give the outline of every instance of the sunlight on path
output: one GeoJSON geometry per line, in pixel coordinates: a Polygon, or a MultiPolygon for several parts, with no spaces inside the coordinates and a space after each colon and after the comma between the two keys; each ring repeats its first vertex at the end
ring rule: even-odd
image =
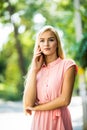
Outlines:
{"type": "Polygon", "coordinates": [[[4,114],[0,114],[0,130],[30,130],[31,118],[30,116],[26,116],[22,113],[6,113],[4,114]]]}
{"type": "Polygon", "coordinates": [[[79,97],[73,97],[71,103],[69,107],[72,119],[73,129],[76,130],[82,130],[83,122],[82,118],[83,118],[82,104],[82,99],[79,97]]]}

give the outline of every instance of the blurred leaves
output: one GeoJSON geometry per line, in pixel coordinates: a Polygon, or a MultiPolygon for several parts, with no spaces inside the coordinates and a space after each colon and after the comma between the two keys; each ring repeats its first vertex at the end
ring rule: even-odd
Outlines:
{"type": "MultiPolygon", "coordinates": [[[[86,58],[87,60],[87,38],[86,38],[79,43],[76,42],[75,32],[74,21],[74,14],[75,10],[73,5],[73,1],[71,0],[42,0],[1,0],[0,3],[0,23],[4,25],[3,26],[8,24],[8,23],[12,26],[12,30],[9,34],[7,43],[3,46],[1,51],[0,49],[0,97],[4,97],[6,99],[17,100],[22,99],[22,97],[24,86],[24,78],[27,72],[27,71],[32,59],[33,49],[35,41],[36,33],[42,26],[47,24],[52,25],[57,29],[61,36],[61,41],[67,57],[72,57],[73,59],[76,55],[78,61],[81,65],[83,67],[87,67],[86,58]],[[80,54],[78,53],[81,52],[80,54]]],[[[83,33],[84,37],[87,32],[87,4],[87,0],[80,0],[80,4],[81,3],[79,12],[80,12],[82,19],[82,21],[83,33]]]]}
{"type": "Polygon", "coordinates": [[[76,60],[79,61],[80,65],[85,69],[87,66],[87,35],[84,35],[83,39],[81,40],[79,44],[80,44],[76,57],[76,60]]]}

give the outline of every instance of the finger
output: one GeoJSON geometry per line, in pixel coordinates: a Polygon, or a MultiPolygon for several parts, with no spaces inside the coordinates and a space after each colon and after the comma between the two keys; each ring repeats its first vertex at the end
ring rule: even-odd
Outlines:
{"type": "Polygon", "coordinates": [[[30,115],[32,115],[32,111],[28,109],[26,109],[26,113],[30,115]]]}
{"type": "Polygon", "coordinates": [[[39,54],[34,55],[34,59],[40,58],[41,57],[41,53],[37,53],[39,54]]]}
{"type": "Polygon", "coordinates": [[[39,59],[40,62],[44,61],[43,60],[43,56],[41,55],[39,59]]]}
{"type": "Polygon", "coordinates": [[[34,54],[36,55],[43,53],[41,52],[43,51],[39,51],[34,54]]]}
{"type": "Polygon", "coordinates": [[[30,114],[28,115],[32,115],[32,111],[30,110],[24,110],[25,115],[30,114]]]}

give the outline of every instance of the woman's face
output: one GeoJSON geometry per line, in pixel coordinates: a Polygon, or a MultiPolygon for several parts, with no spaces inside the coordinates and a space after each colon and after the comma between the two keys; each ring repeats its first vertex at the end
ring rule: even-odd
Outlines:
{"type": "Polygon", "coordinates": [[[47,31],[43,33],[39,36],[39,45],[41,50],[43,54],[47,56],[52,55],[56,55],[57,56],[56,50],[58,45],[57,42],[56,38],[53,32],[49,30],[50,31],[47,31]]]}

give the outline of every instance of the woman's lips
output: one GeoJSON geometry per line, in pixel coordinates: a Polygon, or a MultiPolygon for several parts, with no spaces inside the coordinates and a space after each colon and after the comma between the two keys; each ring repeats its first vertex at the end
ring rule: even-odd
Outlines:
{"type": "Polygon", "coordinates": [[[46,51],[50,50],[50,48],[44,48],[44,51],[46,51]]]}

